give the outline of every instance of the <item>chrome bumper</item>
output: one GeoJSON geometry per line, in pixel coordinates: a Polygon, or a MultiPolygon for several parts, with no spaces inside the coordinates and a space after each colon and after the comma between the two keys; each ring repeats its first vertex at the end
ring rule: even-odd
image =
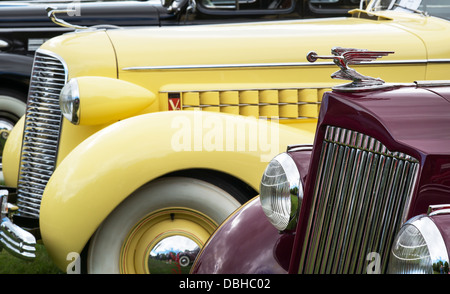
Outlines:
{"type": "Polygon", "coordinates": [[[11,222],[7,216],[8,210],[8,202],[7,204],[8,190],[0,190],[1,217],[0,230],[0,250],[3,248],[11,254],[19,258],[27,260],[33,260],[36,256],[36,238],[30,233],[16,225],[11,222]]]}

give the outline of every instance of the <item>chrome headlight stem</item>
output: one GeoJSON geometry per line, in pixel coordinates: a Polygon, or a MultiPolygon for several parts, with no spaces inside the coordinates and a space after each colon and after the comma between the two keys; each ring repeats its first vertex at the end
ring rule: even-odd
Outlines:
{"type": "Polygon", "coordinates": [[[298,213],[302,203],[303,197],[303,187],[300,179],[300,175],[297,167],[292,157],[285,153],[278,155],[270,162],[265,171],[262,178],[260,188],[260,199],[263,210],[271,223],[280,231],[290,230],[296,227],[298,219],[298,213]]]}

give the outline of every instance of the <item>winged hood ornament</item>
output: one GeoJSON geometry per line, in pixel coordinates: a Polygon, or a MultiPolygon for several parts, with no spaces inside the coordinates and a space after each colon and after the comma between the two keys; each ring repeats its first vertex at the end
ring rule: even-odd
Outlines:
{"type": "Polygon", "coordinates": [[[336,47],[331,49],[332,56],[320,56],[315,52],[309,52],[306,59],[310,62],[314,62],[319,59],[332,59],[335,64],[341,69],[331,75],[332,78],[337,79],[349,80],[353,82],[348,84],[336,87],[340,89],[357,90],[372,88],[375,86],[379,86],[384,85],[385,82],[381,79],[363,75],[348,66],[358,64],[369,62],[390,54],[395,53],[392,51],[371,51],[363,49],[346,48],[336,47]]]}

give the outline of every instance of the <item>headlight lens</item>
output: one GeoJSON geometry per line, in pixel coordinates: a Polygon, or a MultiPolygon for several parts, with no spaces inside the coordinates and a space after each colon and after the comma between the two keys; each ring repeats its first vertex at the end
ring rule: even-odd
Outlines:
{"type": "Polygon", "coordinates": [[[393,274],[427,274],[440,273],[441,267],[448,263],[448,256],[444,240],[440,232],[432,220],[426,216],[420,216],[409,221],[403,225],[394,242],[389,262],[388,273],[393,274]]]}
{"type": "Polygon", "coordinates": [[[74,124],[79,124],[80,112],[80,106],[79,89],[78,84],[76,79],[71,79],[63,88],[60,95],[60,107],[63,115],[67,119],[74,124]]]}
{"type": "Polygon", "coordinates": [[[282,153],[274,158],[268,165],[263,175],[260,186],[260,199],[263,210],[271,223],[280,231],[294,228],[297,222],[299,209],[303,198],[303,188],[300,181],[300,175],[297,167],[293,159],[287,153],[282,153]]]}

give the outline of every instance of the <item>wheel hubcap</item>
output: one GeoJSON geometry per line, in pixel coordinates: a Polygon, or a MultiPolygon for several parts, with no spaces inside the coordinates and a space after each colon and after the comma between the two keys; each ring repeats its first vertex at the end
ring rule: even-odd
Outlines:
{"type": "Polygon", "coordinates": [[[196,256],[206,241],[217,227],[217,224],[207,216],[197,211],[185,208],[167,208],[152,213],[138,222],[128,235],[124,243],[122,248],[120,264],[122,273],[162,273],[167,274],[188,273],[196,256]]]}

